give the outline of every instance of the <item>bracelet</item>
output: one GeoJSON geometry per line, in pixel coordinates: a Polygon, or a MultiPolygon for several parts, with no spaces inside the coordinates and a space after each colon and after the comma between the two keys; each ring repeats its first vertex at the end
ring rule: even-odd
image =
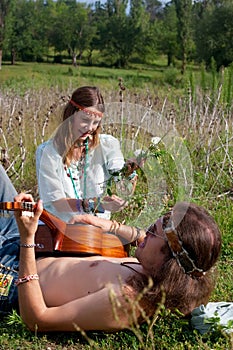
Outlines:
{"type": "Polygon", "coordinates": [[[32,275],[28,275],[21,277],[23,278],[19,278],[15,283],[17,287],[20,283],[21,284],[28,282],[32,280],[39,280],[39,278],[38,274],[30,274],[32,275]]]}
{"type": "Polygon", "coordinates": [[[145,230],[143,229],[139,229],[141,228],[136,227],[137,234],[135,240],[136,246],[138,246],[138,241],[141,237],[143,233],[145,236],[145,230]]]}
{"type": "Polygon", "coordinates": [[[113,233],[116,235],[118,230],[119,230],[120,225],[116,220],[112,220],[112,223],[109,230],[108,231],[108,232],[113,233]]]}
{"type": "Polygon", "coordinates": [[[136,227],[137,233],[135,240],[139,240],[137,239],[141,238],[142,234],[146,235],[145,234],[145,230],[138,227],[136,227]]]}
{"type": "Polygon", "coordinates": [[[136,241],[140,238],[141,234],[141,229],[139,227],[135,227],[137,232],[136,238],[135,239],[136,241]]]}
{"type": "Polygon", "coordinates": [[[29,248],[34,248],[35,247],[40,248],[44,248],[44,245],[42,244],[20,244],[20,247],[29,248]]]}
{"type": "Polygon", "coordinates": [[[111,225],[108,231],[108,232],[112,233],[115,233],[116,226],[116,222],[117,221],[113,220],[111,221],[111,225]]]}
{"type": "Polygon", "coordinates": [[[131,235],[130,242],[132,242],[136,239],[134,239],[134,233],[135,235],[134,231],[135,227],[131,226],[130,225],[131,229],[131,235]]]}
{"type": "Polygon", "coordinates": [[[122,224],[120,222],[116,223],[118,224],[118,226],[115,230],[115,234],[118,235],[119,233],[120,228],[122,224]]]}

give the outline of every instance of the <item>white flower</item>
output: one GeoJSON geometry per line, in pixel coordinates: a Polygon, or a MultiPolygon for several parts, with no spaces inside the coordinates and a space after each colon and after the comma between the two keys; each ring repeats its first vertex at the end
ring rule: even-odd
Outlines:
{"type": "Polygon", "coordinates": [[[141,149],[138,149],[134,151],[134,153],[135,157],[142,156],[144,156],[146,153],[147,152],[141,149]]]}
{"type": "Polygon", "coordinates": [[[159,137],[153,137],[152,139],[151,137],[151,142],[153,145],[157,145],[161,140],[161,138],[159,137]]]}

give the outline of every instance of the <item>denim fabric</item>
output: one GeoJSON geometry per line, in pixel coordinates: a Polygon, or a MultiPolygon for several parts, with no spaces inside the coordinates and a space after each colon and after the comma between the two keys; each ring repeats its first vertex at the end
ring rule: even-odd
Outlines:
{"type": "Polygon", "coordinates": [[[19,250],[19,238],[13,238],[8,241],[4,243],[0,251],[0,317],[12,311],[12,309],[18,309],[18,296],[17,287],[15,283],[18,278],[18,272],[19,250]]]}
{"type": "MultiPolygon", "coordinates": [[[[17,288],[15,282],[18,277],[19,247],[19,234],[17,224],[14,217],[14,212],[9,213],[0,215],[0,316],[1,316],[11,311],[12,309],[17,307],[17,288]]],[[[14,198],[17,193],[6,173],[3,167],[0,164],[0,202],[12,202],[14,198]]]]}
{"type": "MultiPolygon", "coordinates": [[[[13,211],[8,213],[2,213],[0,217],[0,248],[1,248],[4,241],[10,239],[19,235],[16,221],[15,220],[13,211]]],[[[14,199],[14,197],[17,193],[6,173],[3,167],[0,164],[0,202],[12,202],[14,199]]]]}

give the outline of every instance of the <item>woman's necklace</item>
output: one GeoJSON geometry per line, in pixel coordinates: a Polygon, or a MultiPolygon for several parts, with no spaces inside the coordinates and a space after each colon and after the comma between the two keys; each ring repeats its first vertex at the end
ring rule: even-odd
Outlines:
{"type": "MultiPolygon", "coordinates": [[[[77,165],[76,166],[76,171],[80,173],[79,180],[80,181],[83,175],[83,199],[87,198],[86,197],[87,185],[86,186],[87,178],[87,169],[89,165],[89,147],[88,143],[89,139],[87,137],[84,142],[84,155],[81,155],[81,157],[77,165]]],[[[77,191],[77,186],[75,183],[75,179],[77,182],[78,178],[73,176],[72,172],[71,167],[68,167],[68,174],[66,174],[70,177],[74,191],[76,200],[77,199],[79,199],[78,190],[77,191]]]]}

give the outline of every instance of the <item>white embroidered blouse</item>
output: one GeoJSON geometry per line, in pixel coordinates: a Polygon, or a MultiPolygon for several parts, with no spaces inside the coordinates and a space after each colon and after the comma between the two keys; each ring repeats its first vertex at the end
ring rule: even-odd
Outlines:
{"type": "MultiPolygon", "coordinates": [[[[36,167],[39,191],[39,195],[43,202],[44,208],[53,214],[65,221],[68,222],[71,217],[75,213],[58,213],[51,202],[64,198],[78,198],[83,199],[84,185],[84,177],[82,173],[83,169],[79,169],[78,162],[76,164],[72,163],[69,171],[64,165],[61,157],[54,146],[52,138],[38,146],[36,153],[36,167]],[[70,174],[72,174],[73,181],[72,182],[70,174]]],[[[122,169],[125,163],[123,155],[121,151],[119,141],[111,135],[101,134],[100,137],[100,144],[93,150],[89,152],[87,173],[85,178],[86,184],[86,198],[102,197],[106,188],[106,183],[110,176],[109,171],[118,171],[122,169]]],[[[105,211],[104,215],[101,217],[110,218],[110,213],[105,211]]]]}

